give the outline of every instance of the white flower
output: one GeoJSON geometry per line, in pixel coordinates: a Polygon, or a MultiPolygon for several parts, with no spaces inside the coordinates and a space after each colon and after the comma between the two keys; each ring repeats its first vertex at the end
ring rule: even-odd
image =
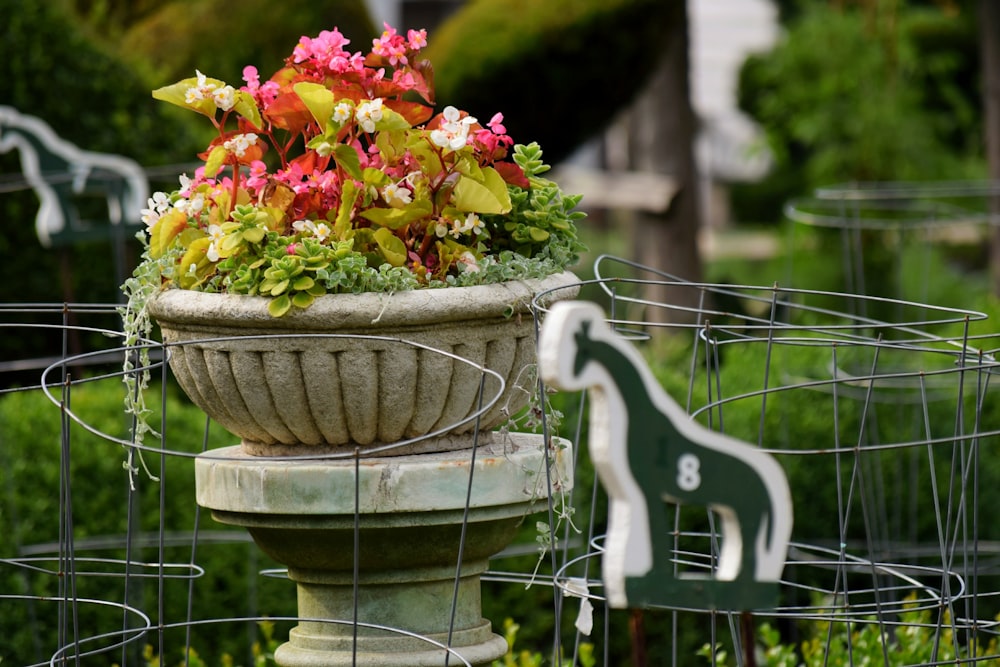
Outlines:
{"type": "Polygon", "coordinates": [[[218,245],[225,237],[224,233],[219,225],[211,224],[208,228],[208,235],[212,240],[207,250],[207,258],[212,262],[217,262],[220,258],[218,251],[218,245]]]}
{"type": "Polygon", "coordinates": [[[349,101],[342,101],[334,107],[333,120],[338,123],[342,124],[351,118],[353,108],[349,101]]]}
{"type": "Polygon", "coordinates": [[[197,102],[213,96],[213,91],[217,88],[216,84],[208,82],[206,76],[196,69],[196,84],[188,88],[185,93],[185,100],[187,104],[193,104],[197,102]]]}
{"type": "Polygon", "coordinates": [[[224,111],[227,111],[235,105],[235,89],[231,86],[228,85],[213,91],[212,96],[213,100],[218,108],[224,111]]]}
{"type": "Polygon", "coordinates": [[[434,231],[437,237],[442,238],[448,234],[449,228],[445,222],[439,220],[434,223],[434,231]]]}
{"type": "Polygon", "coordinates": [[[409,189],[402,186],[396,183],[391,183],[382,189],[382,196],[388,205],[395,208],[400,208],[412,202],[412,194],[409,189]]]}
{"type": "Polygon", "coordinates": [[[244,133],[235,135],[223,143],[223,147],[228,151],[232,152],[235,156],[240,158],[244,157],[249,147],[255,145],[258,140],[258,136],[253,133],[244,133]]]}
{"type": "Polygon", "coordinates": [[[317,223],[311,220],[301,220],[293,223],[293,228],[300,233],[307,233],[313,236],[322,242],[331,236],[332,230],[326,223],[322,222],[317,223]]]}
{"type": "Polygon", "coordinates": [[[462,269],[467,272],[478,272],[480,268],[475,256],[471,252],[467,251],[457,257],[457,261],[459,262],[462,269]]]}
{"type": "Polygon", "coordinates": [[[324,141],[316,145],[314,149],[317,154],[322,157],[327,157],[333,153],[335,146],[326,141],[324,141]]]}
{"type": "Polygon", "coordinates": [[[432,142],[439,147],[459,150],[467,144],[470,126],[476,123],[477,119],[471,116],[460,118],[460,111],[453,106],[447,106],[442,113],[445,122],[437,129],[433,130],[430,137],[432,142]]]}
{"type": "Polygon", "coordinates": [[[198,214],[202,211],[205,201],[203,193],[198,193],[187,199],[181,199],[176,202],[174,206],[176,209],[181,211],[190,216],[194,216],[198,214]]]}
{"type": "Polygon", "coordinates": [[[484,225],[476,213],[469,213],[463,222],[455,221],[453,224],[452,235],[456,238],[465,233],[473,232],[478,233],[484,229],[484,225]]]}
{"type": "Polygon", "coordinates": [[[364,102],[358,106],[355,115],[364,132],[371,133],[375,132],[375,124],[382,119],[383,114],[382,107],[383,100],[380,98],[364,102]]]}
{"type": "Polygon", "coordinates": [[[148,199],[147,208],[141,210],[141,219],[148,227],[152,227],[160,218],[160,217],[170,209],[170,201],[167,195],[163,192],[155,192],[152,197],[148,199]]]}
{"type": "Polygon", "coordinates": [[[463,225],[463,231],[470,232],[478,235],[484,230],[485,226],[484,224],[477,214],[473,213],[469,213],[466,218],[465,222],[463,225]]]}

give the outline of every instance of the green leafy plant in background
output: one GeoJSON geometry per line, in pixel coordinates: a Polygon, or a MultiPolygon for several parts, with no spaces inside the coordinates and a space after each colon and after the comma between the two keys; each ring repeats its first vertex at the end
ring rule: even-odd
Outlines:
{"type": "MultiPolygon", "coordinates": [[[[0,0],[4,37],[0,42],[0,103],[42,118],[58,135],[85,150],[128,155],[147,167],[183,161],[197,146],[191,126],[166,109],[149,104],[149,85],[124,61],[118,60],[99,44],[87,38],[78,21],[62,10],[60,2],[25,2],[21,0],[0,0]]],[[[0,270],[0,302],[59,302],[69,298],[77,302],[104,303],[117,301],[119,294],[114,279],[114,254],[110,243],[90,242],[60,250],[43,248],[35,235],[34,219],[40,202],[30,189],[12,190],[6,186],[0,198],[0,217],[7,222],[0,243],[0,252],[6,258],[0,270]],[[68,297],[60,280],[60,262],[67,262],[73,267],[66,279],[72,295],[68,297]]],[[[46,354],[42,349],[46,335],[6,339],[4,349],[9,358],[29,358],[46,354]]],[[[0,172],[9,177],[22,172],[18,154],[14,151],[0,155],[0,172]]],[[[82,202],[96,205],[105,217],[108,208],[102,199],[82,202]]],[[[136,257],[141,251],[140,243],[132,241],[128,249],[136,257]]],[[[92,212],[85,208],[80,214],[88,216],[92,212]]]]}
{"type": "MultiPolygon", "coordinates": [[[[883,665],[887,667],[939,664],[963,664],[967,662],[990,667],[1000,665],[997,637],[985,639],[983,633],[973,639],[958,640],[952,624],[951,614],[945,609],[933,610],[916,605],[911,595],[907,610],[899,613],[898,617],[880,624],[874,615],[854,621],[815,619],[799,622],[807,638],[797,646],[783,642],[780,632],[769,623],[762,623],[757,632],[759,646],[757,651],[759,667],[822,667],[846,665],[883,665]]],[[[733,664],[730,652],[718,645],[705,644],[696,654],[717,667],[728,667],[733,664]]]]}
{"type": "Polygon", "coordinates": [[[781,219],[781,208],[790,198],[809,194],[814,188],[847,182],[980,178],[985,176],[978,80],[978,28],[972,3],[938,4],[875,1],[863,3],[802,2],[774,50],[749,56],[740,73],[739,105],[765,129],[768,147],[774,155],[777,167],[764,181],[734,188],[734,205],[741,219],[772,222],[781,219]]]}
{"type": "MultiPolygon", "coordinates": [[[[251,646],[251,660],[249,664],[253,667],[272,667],[277,664],[274,660],[274,653],[281,643],[274,635],[275,631],[275,624],[267,620],[257,621],[259,639],[251,646]]],[[[221,667],[233,667],[238,664],[234,657],[228,653],[224,653],[218,658],[218,662],[204,660],[194,648],[189,647],[184,650],[184,656],[178,663],[176,667],[210,667],[217,664],[221,667]]],[[[171,665],[162,663],[161,658],[156,652],[153,646],[146,644],[143,653],[143,661],[144,667],[174,667],[171,665]]]]}
{"type": "MultiPolygon", "coordinates": [[[[502,659],[493,662],[493,667],[542,667],[547,663],[544,657],[540,652],[514,648],[521,626],[508,617],[503,623],[504,637],[508,646],[508,651],[502,659]]],[[[593,667],[597,664],[594,655],[594,648],[592,644],[585,642],[580,644],[575,664],[569,657],[560,662],[560,667],[593,667]]]]}
{"type": "MultiPolygon", "coordinates": [[[[37,600],[0,599],[0,663],[15,665],[46,663],[59,646],[59,611],[54,600],[70,574],[79,598],[122,602],[126,594],[121,565],[94,563],[90,558],[124,559],[126,531],[133,530],[133,576],[127,596],[131,604],[152,616],[155,630],[144,641],[156,643],[156,622],[177,623],[186,620],[190,600],[194,619],[223,619],[238,616],[294,616],[295,608],[294,586],[284,580],[261,576],[259,570],[278,566],[260,555],[243,531],[219,525],[206,513],[197,514],[192,457],[205,445],[212,448],[233,444],[233,437],[215,426],[206,431],[206,415],[188,403],[177,388],[169,387],[164,398],[167,418],[161,425],[159,400],[152,407],[151,419],[177,453],[166,457],[146,452],[147,461],[160,483],[136,475],[134,492],[122,472],[121,445],[98,436],[71,420],[67,425],[64,457],[60,409],[39,390],[12,391],[0,397],[0,560],[34,555],[44,558],[25,567],[6,561],[0,569],[0,589],[4,594],[40,596],[37,600]],[[57,558],[60,535],[60,479],[65,465],[71,480],[64,502],[72,502],[73,537],[79,565],[69,574],[59,567],[57,558]],[[192,562],[191,541],[174,545],[170,537],[197,529],[201,532],[195,560],[205,571],[192,582],[188,577],[166,576],[161,589],[156,582],[156,562],[183,564],[192,562]],[[156,537],[162,520],[168,542],[161,554],[156,537]]],[[[88,427],[117,438],[127,438],[129,422],[121,411],[122,387],[117,377],[85,380],[81,376],[70,389],[71,409],[88,427]]],[[[220,633],[217,624],[193,626],[190,640],[206,662],[217,663],[223,653],[234,656],[235,664],[247,664],[253,657],[245,626],[231,623],[220,633]]],[[[82,603],[78,611],[84,637],[123,629],[122,610],[82,603]]],[[[187,639],[185,628],[165,630],[164,665],[180,664],[187,639]]],[[[137,642],[128,664],[140,664],[142,644],[137,642]]],[[[105,653],[107,664],[120,659],[121,649],[105,653]]],[[[164,571],[169,576],[182,571],[176,565],[164,571]]],[[[149,391],[158,394],[160,387],[154,384],[149,391]]],[[[288,631],[281,623],[275,630],[288,631]]]]}

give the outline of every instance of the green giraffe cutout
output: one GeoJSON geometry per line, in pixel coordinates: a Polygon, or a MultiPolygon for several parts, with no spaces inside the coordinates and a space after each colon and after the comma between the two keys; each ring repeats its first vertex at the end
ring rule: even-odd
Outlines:
{"type": "Polygon", "coordinates": [[[562,390],[589,390],[591,397],[590,450],[598,476],[610,499],[609,522],[602,560],[602,580],[610,606],[617,608],[659,606],[694,609],[745,610],[772,608],[777,604],[780,578],[784,567],[792,525],[792,504],[785,473],[774,458],[758,448],[695,423],[660,386],[637,350],[609,327],[599,306],[584,302],[555,303],[542,324],[539,342],[539,365],[543,381],[562,390]],[[721,544],[716,565],[707,575],[679,572],[673,554],[673,531],[668,504],[699,506],[713,510],[721,519],[721,544]]]}

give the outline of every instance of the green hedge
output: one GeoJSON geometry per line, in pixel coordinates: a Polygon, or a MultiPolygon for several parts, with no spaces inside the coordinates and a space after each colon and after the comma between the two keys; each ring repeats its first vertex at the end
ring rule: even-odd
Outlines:
{"type": "MultiPolygon", "coordinates": [[[[62,491],[70,494],[72,531],[77,551],[75,593],[79,598],[124,602],[123,565],[98,563],[89,559],[124,559],[129,512],[129,478],[123,467],[126,450],[71,421],[65,451],[62,445],[59,409],[38,390],[0,394],[0,558],[9,559],[41,549],[49,558],[32,564],[45,571],[0,562],[0,594],[69,595],[71,578],[59,575],[56,546],[60,535],[60,470],[67,465],[71,481],[62,491]]],[[[137,474],[133,511],[136,538],[132,562],[152,564],[132,569],[139,576],[128,593],[129,602],[151,617],[155,631],[132,647],[128,664],[139,664],[138,656],[147,642],[159,650],[156,623],[184,623],[191,597],[194,619],[222,619],[255,615],[286,616],[295,615],[295,589],[289,581],[259,576],[259,569],[279,566],[267,560],[246,538],[245,532],[215,523],[206,512],[200,516],[201,537],[194,558],[206,573],[196,579],[190,596],[187,564],[192,560],[191,532],[196,522],[192,458],[175,455],[165,457],[163,471],[159,454],[145,454],[146,462],[162,483],[137,474]],[[161,517],[168,540],[162,555],[156,547],[161,517]],[[164,586],[159,589],[157,562],[179,564],[165,570],[164,586]]],[[[55,602],[0,599],[0,661],[15,666],[47,661],[58,646],[59,608],[55,602]]],[[[86,425],[114,437],[124,437],[128,427],[121,409],[124,388],[118,377],[84,382],[70,389],[70,408],[86,425]]],[[[247,664],[256,628],[238,623],[194,627],[190,642],[211,664],[219,664],[223,652],[234,656],[237,664],[247,664]]],[[[194,454],[202,449],[206,417],[172,388],[166,398],[166,437],[169,449],[194,454]]],[[[122,611],[83,602],[79,607],[81,639],[122,629],[122,611]]],[[[164,664],[181,664],[184,629],[166,632],[164,664]]],[[[208,448],[233,444],[235,438],[215,426],[208,431],[208,448]]],[[[82,664],[107,665],[122,662],[121,648],[84,660],[82,664]]],[[[83,644],[89,650],[109,646],[112,640],[83,644]]],[[[159,391],[152,389],[149,400],[159,405],[159,391]]],[[[72,639],[72,623],[62,617],[72,639]]]]}
{"type": "Polygon", "coordinates": [[[434,66],[438,103],[465,109],[483,121],[502,111],[509,134],[518,142],[539,141],[550,165],[560,161],[587,139],[595,135],[631,102],[659,61],[665,42],[671,3],[660,0],[482,0],[467,3],[430,36],[426,54],[434,66]]]}
{"type": "MultiPolygon", "coordinates": [[[[86,150],[127,155],[147,166],[189,160],[196,148],[186,124],[151,99],[149,87],[123,62],[117,60],[85,37],[73,20],[60,9],[61,3],[0,0],[0,16],[4,17],[4,36],[0,43],[0,103],[45,120],[58,135],[86,150]]],[[[0,273],[0,303],[34,301],[60,301],[67,297],[60,278],[58,251],[43,249],[36,237],[34,222],[39,202],[31,190],[4,191],[0,199],[0,254],[5,258],[0,273]]],[[[110,243],[91,243],[69,249],[71,292],[74,299],[86,302],[117,301],[118,291],[114,283],[113,256],[110,243]]],[[[21,173],[19,157],[13,152],[0,155],[0,172],[9,179],[21,173]]]]}
{"type": "Polygon", "coordinates": [[[367,52],[376,33],[363,0],[242,0],[237,11],[229,0],[184,0],[164,3],[141,20],[126,28],[120,51],[128,57],[142,59],[158,85],[166,85],[182,78],[193,76],[195,69],[236,86],[242,85],[242,70],[245,65],[255,65],[263,80],[281,67],[302,35],[312,36],[335,27],[351,40],[351,49],[367,52]]]}

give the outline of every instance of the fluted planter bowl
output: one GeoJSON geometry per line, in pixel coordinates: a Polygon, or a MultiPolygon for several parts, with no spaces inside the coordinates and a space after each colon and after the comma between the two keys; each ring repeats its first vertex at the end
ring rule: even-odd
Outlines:
{"type": "Polygon", "coordinates": [[[159,324],[169,353],[171,371],[190,399],[225,429],[241,438],[244,450],[252,454],[275,455],[374,447],[436,435],[395,452],[385,449],[380,455],[446,450],[468,445],[467,433],[494,429],[526,404],[532,386],[524,368],[535,363],[535,332],[530,302],[537,293],[550,291],[552,301],[575,297],[579,284],[573,273],[565,272],[537,280],[512,281],[493,285],[321,296],[308,308],[275,319],[268,312],[266,298],[171,289],[159,292],[149,304],[149,312],[159,324]],[[497,372],[507,384],[502,396],[476,420],[481,385],[495,396],[500,383],[484,381],[478,365],[497,372]]]}

